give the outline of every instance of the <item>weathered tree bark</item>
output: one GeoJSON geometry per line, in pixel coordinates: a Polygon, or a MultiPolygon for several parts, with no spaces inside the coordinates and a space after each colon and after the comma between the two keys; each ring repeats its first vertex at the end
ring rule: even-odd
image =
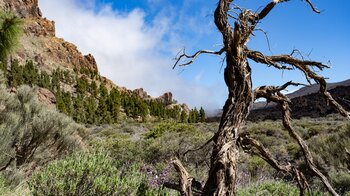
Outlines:
{"type": "Polygon", "coordinates": [[[235,195],[235,185],[237,174],[237,163],[239,155],[239,150],[236,144],[239,132],[246,119],[249,112],[249,108],[252,103],[252,95],[251,70],[247,61],[246,55],[244,52],[246,42],[244,35],[242,38],[241,26],[237,23],[235,23],[234,32],[228,22],[228,15],[229,5],[233,1],[221,0],[215,12],[215,23],[222,34],[224,42],[224,46],[226,53],[226,67],[224,71],[224,76],[225,82],[228,88],[229,94],[223,109],[223,113],[218,131],[214,138],[214,145],[211,158],[211,164],[209,173],[209,177],[204,188],[204,195],[235,195]]]}
{"type": "Polygon", "coordinates": [[[175,169],[179,175],[179,184],[180,192],[181,196],[192,196],[192,178],[191,178],[179,159],[176,158],[176,159],[172,161],[173,165],[175,169]]]}
{"type": "MultiPolygon", "coordinates": [[[[324,175],[318,170],[313,162],[312,157],[307,145],[297,133],[293,130],[290,120],[289,99],[280,92],[290,85],[300,85],[299,83],[289,82],[280,87],[268,86],[263,86],[252,91],[251,69],[248,63],[248,59],[279,69],[288,70],[296,69],[302,72],[309,83],[313,80],[320,85],[320,91],[332,105],[337,109],[339,113],[350,119],[350,114],[339,105],[326,90],[326,80],[321,76],[317,75],[313,68],[315,67],[321,70],[329,67],[318,62],[305,60],[300,60],[290,55],[285,55],[267,56],[258,51],[248,50],[247,43],[257,24],[268,15],[271,10],[279,3],[285,2],[289,0],[273,0],[262,9],[261,12],[257,13],[237,7],[233,8],[240,11],[237,17],[229,15],[230,7],[233,0],[219,0],[214,16],[217,29],[221,32],[223,39],[223,48],[219,51],[200,50],[191,56],[184,54],[180,55],[175,63],[174,68],[177,66],[182,58],[186,58],[190,60],[178,66],[183,66],[191,64],[201,54],[209,54],[220,55],[225,53],[226,65],[224,72],[224,76],[225,82],[228,88],[228,97],[223,108],[223,112],[218,130],[214,137],[207,142],[213,141],[214,143],[211,158],[211,163],[208,178],[203,189],[203,195],[213,196],[235,195],[235,185],[237,174],[237,163],[239,156],[239,146],[242,138],[239,138],[239,133],[247,118],[250,107],[255,99],[261,97],[279,104],[283,115],[283,124],[285,128],[289,133],[298,143],[304,155],[305,161],[307,165],[321,180],[332,195],[337,195],[333,188],[324,175]],[[234,19],[234,28],[231,27],[228,20],[230,17],[234,19]]],[[[279,165],[261,144],[255,140],[245,138],[245,140],[259,150],[261,157],[277,170],[293,175],[296,179],[299,185],[301,195],[305,195],[305,189],[309,188],[306,178],[296,167],[279,165]]],[[[319,13],[310,0],[305,0],[311,7],[314,12],[319,13]]],[[[187,183],[182,180],[181,183],[187,183]]]]}

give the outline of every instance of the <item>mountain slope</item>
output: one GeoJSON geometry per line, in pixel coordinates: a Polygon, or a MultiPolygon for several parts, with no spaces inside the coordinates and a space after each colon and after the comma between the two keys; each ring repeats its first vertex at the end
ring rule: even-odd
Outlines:
{"type": "Polygon", "coordinates": [[[139,119],[140,116],[153,116],[163,118],[174,118],[179,120],[182,115],[188,116],[191,112],[186,104],[176,104],[170,91],[156,98],[152,98],[141,88],[133,90],[117,86],[110,80],[100,75],[98,71],[98,67],[94,57],[90,54],[84,55],[79,51],[75,45],[55,36],[55,23],[43,17],[38,6],[38,0],[0,0],[0,8],[5,11],[9,11],[22,18],[24,22],[24,34],[20,41],[20,46],[11,58],[11,66],[7,66],[6,71],[10,86],[15,87],[21,84],[37,85],[48,89],[55,94],[56,98],[50,96],[50,100],[54,100],[52,104],[56,104],[59,110],[69,115],[73,115],[73,113],[86,112],[87,108],[91,106],[93,111],[89,111],[99,116],[104,112],[108,112],[112,119],[117,113],[122,114],[117,117],[126,116],[139,119]]]}
{"type": "MultiPolygon", "coordinates": [[[[286,95],[291,99],[292,105],[291,103],[292,116],[293,118],[310,117],[315,118],[319,117],[323,117],[329,114],[334,113],[338,113],[333,108],[329,106],[323,96],[319,92],[319,85],[315,84],[307,87],[304,87],[294,92],[286,95]]],[[[249,120],[253,121],[269,119],[275,120],[281,118],[281,113],[276,104],[274,103],[258,102],[254,103],[253,107],[248,117],[249,120]]],[[[337,102],[341,104],[346,110],[350,110],[350,79],[344,81],[333,83],[329,83],[327,86],[328,91],[330,92],[337,102]]],[[[220,109],[215,116],[209,118],[208,121],[220,121],[221,111],[220,109]]]]}
{"type": "MultiPolygon", "coordinates": [[[[325,99],[318,91],[318,85],[311,85],[313,86],[303,88],[287,96],[291,99],[292,104],[291,105],[292,115],[294,118],[309,117],[315,118],[318,117],[322,117],[332,113],[338,113],[335,109],[328,105],[325,99]]],[[[332,95],[336,101],[342,105],[346,110],[350,110],[350,80],[346,80],[341,82],[329,84],[328,90],[332,95]]],[[[277,119],[281,118],[280,111],[276,105],[271,105],[267,107],[263,107],[256,109],[252,110],[249,116],[249,120],[254,120],[277,119]]]]}

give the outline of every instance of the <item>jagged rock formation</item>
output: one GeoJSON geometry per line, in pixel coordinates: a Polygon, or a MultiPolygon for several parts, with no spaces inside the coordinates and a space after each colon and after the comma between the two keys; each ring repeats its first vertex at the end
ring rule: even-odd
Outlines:
{"type": "MultiPolygon", "coordinates": [[[[83,69],[98,73],[98,68],[95,58],[90,54],[84,55],[79,51],[75,45],[55,36],[55,22],[42,17],[42,14],[38,6],[38,0],[0,0],[0,8],[6,11],[10,11],[24,20],[24,34],[21,39],[20,44],[15,54],[10,57],[14,60],[18,60],[20,64],[24,64],[28,60],[33,60],[36,65],[38,65],[39,70],[51,73],[58,68],[62,70],[66,70],[72,72],[83,69]]],[[[97,82],[97,84],[104,83],[109,90],[116,88],[120,91],[135,95],[143,99],[153,99],[142,88],[136,89],[132,91],[124,87],[120,87],[116,85],[109,79],[101,76],[97,82]]],[[[171,92],[168,92],[163,95],[154,99],[158,100],[167,105],[173,104],[173,97],[171,92]]],[[[61,85],[66,91],[73,92],[72,87],[66,84],[61,85]]],[[[186,107],[181,105],[181,108],[186,107]]]]}
{"type": "Polygon", "coordinates": [[[38,6],[38,0],[0,0],[0,8],[3,10],[10,11],[24,20],[24,35],[21,40],[21,44],[17,51],[17,54],[12,57],[22,63],[29,59],[33,60],[41,66],[41,68],[47,71],[51,71],[59,67],[67,69],[71,69],[84,67],[96,71],[98,71],[96,62],[94,58],[91,54],[86,55],[82,55],[75,45],[65,41],[63,39],[55,37],[55,22],[42,17],[41,11],[38,6]]]}
{"type": "Polygon", "coordinates": [[[146,91],[145,92],[143,88],[138,88],[140,89],[136,89],[131,92],[142,99],[147,99],[151,98],[150,95],[148,95],[146,91]]]}
{"type": "Polygon", "coordinates": [[[156,99],[158,100],[165,104],[165,105],[169,105],[173,103],[173,96],[171,92],[167,92],[165,93],[161,96],[156,99]]]}

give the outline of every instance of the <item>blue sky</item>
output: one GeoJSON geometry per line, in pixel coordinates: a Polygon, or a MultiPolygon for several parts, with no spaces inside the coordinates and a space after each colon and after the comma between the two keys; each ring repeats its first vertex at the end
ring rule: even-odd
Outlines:
{"type": "MultiPolygon", "coordinates": [[[[143,87],[153,96],[157,96],[166,91],[172,91],[178,101],[188,103],[192,106],[203,106],[211,110],[221,108],[226,98],[226,88],[223,81],[221,65],[221,58],[210,56],[202,56],[193,64],[187,67],[171,70],[176,53],[185,47],[188,53],[192,53],[199,49],[219,50],[222,43],[221,36],[217,31],[213,23],[213,13],[218,0],[178,0],[174,1],[158,0],[66,0],[59,1],[50,0],[38,0],[44,16],[56,21],[57,35],[76,44],[83,53],[92,53],[96,58],[101,74],[111,78],[116,84],[133,89],[143,87]]],[[[350,7],[350,1],[346,0],[330,1],[313,1],[316,6],[323,13],[315,14],[305,2],[300,0],[293,0],[277,6],[262,22],[259,27],[268,33],[271,48],[270,52],[264,34],[257,32],[248,45],[252,49],[261,51],[268,55],[289,53],[295,48],[300,50],[311,59],[326,63],[330,60],[332,68],[324,71],[323,75],[330,78],[330,82],[340,81],[350,78],[349,63],[347,59],[350,54],[350,18],[348,14],[350,7]]],[[[267,84],[278,85],[290,80],[304,82],[302,73],[294,72],[282,72],[259,64],[251,63],[253,70],[253,83],[254,87],[267,84]]],[[[269,0],[237,0],[235,4],[254,10],[258,9],[267,4],[269,0]]]]}

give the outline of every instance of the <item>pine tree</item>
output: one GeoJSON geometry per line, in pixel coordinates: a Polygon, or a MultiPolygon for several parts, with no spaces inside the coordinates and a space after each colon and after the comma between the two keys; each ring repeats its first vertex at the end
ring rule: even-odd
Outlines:
{"type": "Polygon", "coordinates": [[[73,103],[74,107],[73,118],[76,122],[81,123],[85,122],[85,112],[83,99],[82,95],[78,95],[77,97],[73,98],[73,103]]]}
{"type": "Polygon", "coordinates": [[[198,123],[199,121],[199,113],[196,107],[195,108],[191,110],[189,114],[188,121],[190,123],[198,123]]]}
{"type": "Polygon", "coordinates": [[[98,89],[97,85],[95,81],[92,81],[90,86],[89,89],[90,94],[94,97],[97,98],[98,94],[98,89]]]}
{"type": "Polygon", "coordinates": [[[185,110],[182,110],[180,118],[181,118],[181,122],[183,123],[188,122],[188,116],[185,110]]]}
{"type": "Polygon", "coordinates": [[[77,80],[76,86],[76,90],[78,94],[85,94],[85,93],[88,89],[89,83],[85,77],[83,76],[81,77],[77,77],[76,82],[77,80]]]}
{"type": "Polygon", "coordinates": [[[18,61],[17,60],[13,60],[15,61],[12,61],[11,66],[9,80],[9,86],[14,87],[16,87],[23,84],[23,70],[22,66],[20,66],[18,61]]]}
{"type": "Polygon", "coordinates": [[[102,97],[107,98],[108,94],[108,91],[105,85],[106,84],[101,83],[100,86],[99,91],[100,97],[102,97]]]}
{"type": "Polygon", "coordinates": [[[102,124],[103,123],[108,123],[108,122],[110,119],[110,114],[108,111],[108,103],[107,105],[108,99],[108,91],[104,84],[101,84],[99,90],[100,91],[99,96],[98,106],[96,112],[97,117],[98,115],[98,123],[102,124]]]}
{"type": "Polygon", "coordinates": [[[112,120],[112,122],[117,122],[119,115],[121,101],[120,100],[120,94],[118,90],[114,88],[113,88],[110,93],[109,97],[108,98],[108,111],[110,112],[112,120]]]}
{"type": "Polygon", "coordinates": [[[0,12],[0,61],[4,63],[5,65],[7,64],[7,60],[9,56],[14,50],[19,43],[19,39],[22,34],[23,30],[22,28],[23,24],[23,21],[18,17],[10,13],[8,13],[0,12]]]}
{"type": "Polygon", "coordinates": [[[57,70],[53,72],[51,76],[51,89],[49,89],[53,92],[57,92],[61,90],[60,87],[60,83],[59,70],[57,70]]]}
{"type": "Polygon", "coordinates": [[[38,85],[39,77],[38,69],[35,67],[33,61],[27,61],[23,69],[23,80],[24,84],[27,84],[31,86],[38,85]]]}
{"type": "Polygon", "coordinates": [[[56,101],[56,106],[59,111],[63,113],[67,113],[66,107],[64,102],[62,98],[62,93],[59,91],[55,93],[56,101]]]}
{"type": "Polygon", "coordinates": [[[74,107],[72,101],[72,97],[71,93],[67,92],[62,92],[61,94],[63,102],[64,102],[66,111],[64,112],[68,115],[71,116],[74,110],[74,107]]]}
{"type": "Polygon", "coordinates": [[[201,107],[199,111],[199,122],[205,122],[206,116],[204,109],[201,107]]]}
{"type": "Polygon", "coordinates": [[[51,89],[51,83],[50,76],[46,73],[48,72],[42,71],[41,72],[39,75],[38,87],[39,86],[47,89],[51,89]]]}
{"type": "Polygon", "coordinates": [[[95,124],[96,122],[96,106],[97,108],[95,98],[90,97],[84,100],[84,105],[86,106],[84,106],[86,114],[86,123],[91,124],[95,124]]]}

